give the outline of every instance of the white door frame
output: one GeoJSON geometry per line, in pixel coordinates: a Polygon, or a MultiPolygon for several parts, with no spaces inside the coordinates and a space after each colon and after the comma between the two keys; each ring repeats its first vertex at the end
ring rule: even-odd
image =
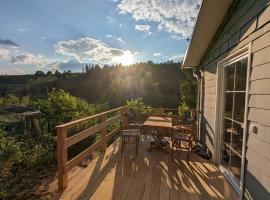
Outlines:
{"type": "Polygon", "coordinates": [[[215,107],[216,111],[215,127],[214,144],[214,156],[213,158],[214,162],[220,165],[222,152],[221,148],[223,133],[222,134],[223,121],[222,119],[224,99],[223,98],[224,71],[224,67],[232,64],[236,62],[245,58],[248,58],[247,65],[247,78],[246,83],[245,106],[244,116],[243,139],[242,154],[241,169],[240,186],[237,185],[230,176],[226,176],[226,173],[224,173],[228,180],[232,185],[236,191],[239,195],[239,199],[243,198],[244,181],[244,177],[246,154],[247,126],[248,107],[249,89],[250,77],[251,55],[251,44],[248,44],[234,53],[230,54],[225,58],[218,62],[217,67],[217,78],[216,103],[215,107]]]}

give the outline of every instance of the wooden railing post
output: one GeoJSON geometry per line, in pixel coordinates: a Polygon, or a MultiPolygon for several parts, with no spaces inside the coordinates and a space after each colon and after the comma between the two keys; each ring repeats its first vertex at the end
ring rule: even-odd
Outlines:
{"type": "Polygon", "coordinates": [[[67,185],[67,173],[64,168],[67,162],[67,149],[65,143],[65,141],[67,137],[67,133],[65,128],[61,127],[57,127],[57,146],[58,164],[58,187],[59,191],[62,191],[67,185]]]}
{"type": "Polygon", "coordinates": [[[122,128],[121,125],[121,121],[122,123],[124,119],[122,118],[124,118],[124,114],[126,111],[126,107],[124,107],[124,108],[120,110],[120,116],[121,114],[120,121],[120,129],[122,128]]]}
{"type": "Polygon", "coordinates": [[[160,115],[163,114],[163,108],[161,106],[158,110],[158,111],[160,115]]]}
{"type": "Polygon", "coordinates": [[[126,105],[124,108],[124,113],[128,113],[129,111],[129,109],[126,105]]]}
{"type": "MultiPolygon", "coordinates": [[[[105,152],[107,148],[107,136],[106,138],[107,132],[107,127],[106,127],[102,129],[101,132],[103,144],[102,145],[102,150],[105,152]]],[[[102,117],[101,115],[101,123],[104,123],[107,119],[107,115],[103,115],[102,117]]]]}

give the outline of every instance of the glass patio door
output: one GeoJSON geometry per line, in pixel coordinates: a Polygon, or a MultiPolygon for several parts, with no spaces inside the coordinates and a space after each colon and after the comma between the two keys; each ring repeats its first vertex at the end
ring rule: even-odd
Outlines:
{"type": "Polygon", "coordinates": [[[242,150],[243,143],[244,125],[245,102],[246,90],[247,68],[247,58],[241,60],[229,65],[224,67],[223,76],[223,100],[222,127],[223,137],[221,146],[222,150],[221,164],[229,175],[239,187],[240,181],[241,172],[242,150]]]}

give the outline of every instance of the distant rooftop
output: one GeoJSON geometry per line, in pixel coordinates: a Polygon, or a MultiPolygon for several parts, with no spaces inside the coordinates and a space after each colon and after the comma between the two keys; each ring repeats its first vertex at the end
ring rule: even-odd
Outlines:
{"type": "Polygon", "coordinates": [[[0,111],[4,111],[13,113],[20,114],[27,117],[36,116],[38,116],[42,113],[37,109],[36,109],[24,106],[16,105],[7,105],[9,106],[5,106],[1,108],[0,107],[0,111]]]}

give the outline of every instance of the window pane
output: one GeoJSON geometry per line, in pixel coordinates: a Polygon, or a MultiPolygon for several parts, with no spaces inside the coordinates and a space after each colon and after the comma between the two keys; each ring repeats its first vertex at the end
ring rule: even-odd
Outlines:
{"type": "Polygon", "coordinates": [[[246,84],[247,68],[247,59],[244,59],[236,63],[236,67],[235,88],[236,91],[245,91],[246,89],[246,84]]]}
{"type": "Polygon", "coordinates": [[[240,181],[241,167],[241,157],[240,157],[232,151],[231,152],[230,158],[229,169],[230,171],[236,179],[236,180],[240,181]]]}
{"type": "Polygon", "coordinates": [[[229,146],[231,142],[231,133],[232,125],[232,121],[227,119],[224,119],[224,136],[223,136],[224,138],[224,142],[228,144],[229,146]]]}
{"type": "Polygon", "coordinates": [[[232,118],[232,114],[233,102],[233,93],[227,93],[223,94],[225,95],[225,100],[224,104],[225,102],[224,106],[225,105],[224,109],[224,113],[225,117],[232,118]]]}
{"type": "Polygon", "coordinates": [[[232,134],[231,147],[234,149],[235,153],[238,153],[240,157],[242,155],[242,151],[243,135],[243,129],[240,124],[234,123],[233,122],[232,129],[232,134]]]}
{"type": "Polygon", "coordinates": [[[244,117],[245,103],[245,92],[241,93],[233,93],[234,99],[234,106],[233,119],[241,123],[245,122],[244,121],[244,117]]]}
{"type": "Polygon", "coordinates": [[[230,156],[230,149],[229,147],[231,143],[231,135],[232,137],[230,130],[232,126],[232,121],[224,118],[224,126],[223,143],[223,153],[222,162],[224,167],[227,168],[228,168],[229,164],[230,156]]]}
{"type": "Polygon", "coordinates": [[[224,91],[230,91],[234,90],[234,78],[235,64],[232,64],[232,65],[225,67],[224,72],[225,82],[224,91]]]}
{"type": "Polygon", "coordinates": [[[222,164],[224,167],[228,169],[229,168],[230,154],[231,154],[230,151],[229,147],[224,143],[223,146],[223,151],[222,164]]]}

